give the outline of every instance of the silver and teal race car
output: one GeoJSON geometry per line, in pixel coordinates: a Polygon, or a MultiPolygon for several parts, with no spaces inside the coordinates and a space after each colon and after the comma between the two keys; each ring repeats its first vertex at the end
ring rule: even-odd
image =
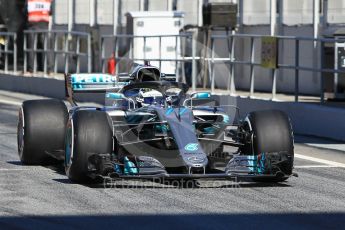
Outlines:
{"type": "Polygon", "coordinates": [[[19,112],[18,133],[18,153],[23,164],[45,165],[63,161],[66,174],[70,180],[80,183],[94,181],[98,178],[125,179],[189,179],[193,180],[206,178],[217,179],[249,179],[255,181],[282,182],[293,175],[294,147],[293,134],[289,118],[282,111],[255,111],[240,119],[237,107],[230,105],[223,106],[208,92],[189,93],[189,88],[186,84],[175,82],[173,78],[160,73],[159,69],[151,66],[136,66],[130,74],[117,76],[98,74],[78,74],[66,75],[66,97],[70,105],[68,109],[63,101],[55,100],[30,100],[24,102],[19,112]],[[105,106],[77,106],[74,95],[80,93],[97,93],[105,93],[105,106]]]}

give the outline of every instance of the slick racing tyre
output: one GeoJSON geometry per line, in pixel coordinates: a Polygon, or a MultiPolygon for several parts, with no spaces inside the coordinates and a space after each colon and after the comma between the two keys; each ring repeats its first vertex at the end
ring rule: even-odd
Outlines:
{"type": "Polygon", "coordinates": [[[44,165],[56,163],[52,157],[47,154],[47,152],[60,151],[64,150],[64,142],[65,128],[68,118],[68,114],[66,106],[62,101],[49,99],[47,100],[32,100],[24,101],[19,111],[19,115],[17,133],[18,152],[21,162],[28,165],[44,165]]]}
{"type": "Polygon", "coordinates": [[[65,168],[66,174],[70,180],[79,183],[87,183],[92,182],[89,176],[90,171],[89,166],[89,157],[93,154],[103,154],[112,152],[113,144],[111,124],[109,116],[105,112],[93,110],[79,110],[74,113],[71,120],[68,122],[67,126],[65,146],[65,168]]]}
{"type": "MultiPolygon", "coordinates": [[[[286,175],[291,175],[292,173],[294,156],[294,148],[293,133],[289,118],[285,113],[281,111],[271,110],[265,111],[257,111],[251,113],[247,116],[246,121],[253,135],[251,146],[253,154],[255,155],[263,153],[280,153],[284,154],[288,156],[288,160],[283,163],[279,166],[280,170],[286,175]]],[[[276,182],[280,182],[286,180],[287,178],[285,175],[280,177],[272,178],[261,178],[255,180],[257,181],[276,182]]]]}

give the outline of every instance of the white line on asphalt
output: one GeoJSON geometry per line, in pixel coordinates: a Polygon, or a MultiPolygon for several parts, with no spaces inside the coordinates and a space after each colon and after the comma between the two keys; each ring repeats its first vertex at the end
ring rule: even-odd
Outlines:
{"type": "Polygon", "coordinates": [[[20,166],[23,168],[0,168],[0,172],[3,171],[22,171],[35,170],[39,169],[37,170],[45,170],[49,171],[53,170],[51,168],[39,167],[27,166],[29,167],[24,166],[20,166]]]}
{"type": "Polygon", "coordinates": [[[20,106],[23,104],[20,102],[11,101],[0,99],[0,103],[5,104],[11,105],[20,106]]]}
{"type": "Polygon", "coordinates": [[[304,165],[300,166],[294,166],[294,168],[336,168],[339,166],[325,165],[304,165]]]}
{"type": "Polygon", "coordinates": [[[26,168],[27,169],[22,168],[24,169],[9,169],[4,168],[0,169],[0,171],[18,171],[29,170],[26,168]]]}
{"type": "Polygon", "coordinates": [[[331,161],[323,159],[307,156],[299,154],[295,154],[295,157],[300,159],[307,160],[319,163],[328,165],[329,166],[345,168],[345,164],[333,161],[331,161]]]}

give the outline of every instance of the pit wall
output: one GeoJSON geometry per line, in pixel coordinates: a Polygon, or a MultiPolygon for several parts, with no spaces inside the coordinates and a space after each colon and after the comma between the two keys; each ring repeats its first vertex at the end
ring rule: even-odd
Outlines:
{"type": "Polygon", "coordinates": [[[273,109],[277,110],[281,110],[288,114],[292,122],[294,133],[297,134],[313,136],[327,138],[341,141],[345,141],[345,109],[322,106],[316,104],[312,104],[289,102],[282,102],[258,99],[252,99],[240,97],[232,97],[223,95],[219,96],[220,104],[230,104],[228,103],[236,104],[240,109],[241,118],[251,111],[262,110],[269,110],[273,109]]]}

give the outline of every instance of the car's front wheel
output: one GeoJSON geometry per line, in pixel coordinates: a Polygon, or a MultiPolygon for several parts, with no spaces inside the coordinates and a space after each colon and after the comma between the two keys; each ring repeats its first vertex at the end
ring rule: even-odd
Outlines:
{"type": "Polygon", "coordinates": [[[256,181],[279,182],[286,180],[288,176],[292,174],[294,157],[294,144],[292,127],[289,118],[284,112],[275,110],[268,110],[264,111],[256,111],[248,114],[244,122],[252,136],[252,140],[246,147],[246,151],[256,156],[263,154],[276,154],[277,161],[282,160],[277,167],[279,167],[279,171],[284,174],[274,178],[261,178],[255,179],[256,181]]]}
{"type": "Polygon", "coordinates": [[[74,113],[67,126],[65,145],[65,170],[68,177],[71,180],[78,183],[86,183],[91,181],[89,175],[90,172],[89,157],[94,154],[101,154],[112,153],[113,146],[112,131],[109,117],[104,111],[90,110],[79,110],[74,113]]]}

